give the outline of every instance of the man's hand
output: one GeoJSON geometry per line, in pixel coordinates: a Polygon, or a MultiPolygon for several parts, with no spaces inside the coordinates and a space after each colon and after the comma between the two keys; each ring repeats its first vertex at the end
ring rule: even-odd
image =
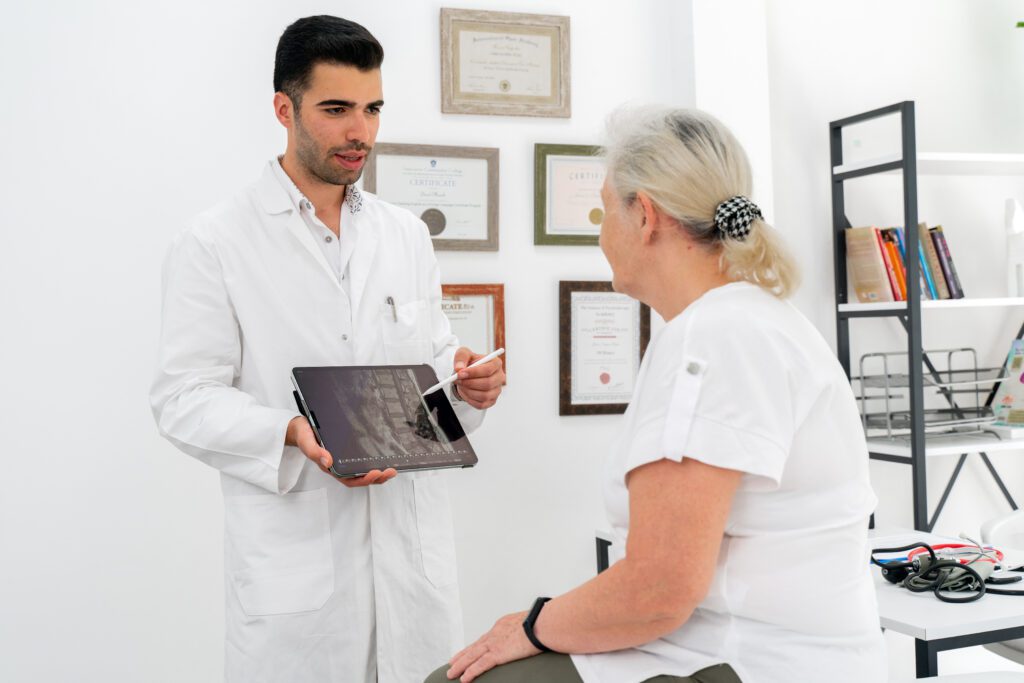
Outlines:
{"type": "MultiPolygon", "coordinates": [[[[302,453],[316,464],[325,473],[335,476],[329,469],[333,461],[331,454],[325,449],[320,446],[312,429],[305,417],[297,416],[291,420],[287,428],[285,444],[299,448],[302,453]]],[[[395,469],[389,468],[383,471],[373,470],[361,477],[351,478],[334,477],[346,486],[351,488],[384,483],[398,474],[395,469]]]]}
{"type": "Polygon", "coordinates": [[[527,611],[508,615],[498,620],[489,632],[480,637],[477,641],[452,657],[447,675],[449,680],[459,679],[460,683],[469,683],[485,672],[499,665],[540,654],[539,650],[531,644],[524,631],[523,624],[527,611]]]}
{"type": "Polygon", "coordinates": [[[501,392],[505,379],[502,360],[500,356],[482,365],[471,368],[466,367],[482,357],[486,354],[477,354],[465,347],[460,347],[455,354],[453,371],[459,375],[455,383],[460,397],[476,409],[485,409],[494,405],[501,392]]]}

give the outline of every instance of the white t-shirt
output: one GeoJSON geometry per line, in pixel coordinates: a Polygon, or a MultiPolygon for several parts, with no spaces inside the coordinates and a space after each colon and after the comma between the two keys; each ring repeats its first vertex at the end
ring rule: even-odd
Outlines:
{"type": "MultiPolygon", "coordinates": [[[[827,680],[831,683],[885,680],[887,666],[868,561],[867,520],[877,501],[869,484],[867,447],[851,387],[835,356],[818,332],[792,305],[749,283],[732,283],[706,293],[660,330],[647,349],[622,433],[609,458],[604,487],[606,509],[616,537],[612,552],[623,553],[629,528],[627,473],[639,466],[665,458],[679,462],[684,457],[745,473],[731,508],[713,582],[705,599],[681,628],[643,646],[603,654],[573,655],[573,660],[585,683],[634,683],[662,674],[685,676],[722,661],[731,665],[744,683],[785,683],[827,680]]],[[[678,529],[678,542],[686,547],[688,529],[678,529]]]]}

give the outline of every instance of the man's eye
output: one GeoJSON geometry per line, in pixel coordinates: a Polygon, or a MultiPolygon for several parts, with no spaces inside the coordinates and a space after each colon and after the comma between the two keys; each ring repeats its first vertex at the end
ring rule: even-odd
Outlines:
{"type": "Polygon", "coordinates": [[[342,114],[345,108],[339,107],[332,107],[324,109],[325,112],[332,115],[342,114]]]}
{"type": "Polygon", "coordinates": [[[381,107],[367,107],[367,112],[372,115],[379,115],[381,111],[381,107]]]}

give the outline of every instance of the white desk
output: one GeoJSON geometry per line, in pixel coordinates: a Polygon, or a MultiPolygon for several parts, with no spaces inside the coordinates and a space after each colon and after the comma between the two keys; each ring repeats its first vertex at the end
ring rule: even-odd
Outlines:
{"type": "MultiPolygon", "coordinates": [[[[1024,596],[986,595],[977,601],[963,604],[952,604],[939,601],[931,592],[914,593],[884,580],[879,571],[874,571],[881,627],[915,638],[916,668],[918,678],[937,675],[937,654],[941,651],[1015,639],[1024,637],[1024,596]]],[[[870,540],[872,548],[895,547],[920,541],[934,543],[963,541],[911,531],[887,530],[870,531],[870,540]]],[[[1003,587],[1014,590],[1024,590],[1024,585],[1017,583],[1003,587]]],[[[1019,563],[1020,556],[1007,556],[1008,564],[1019,563]]]]}
{"type": "MultiPolygon", "coordinates": [[[[884,580],[875,567],[874,575],[881,627],[915,638],[916,670],[918,678],[938,675],[937,654],[942,651],[1020,638],[1024,638],[1024,596],[986,595],[977,601],[963,604],[944,603],[930,593],[914,593],[884,580]]],[[[896,547],[920,541],[930,543],[959,542],[963,541],[907,530],[880,529],[869,532],[871,548],[896,547]]],[[[598,573],[608,567],[609,549],[615,539],[607,529],[598,529],[595,535],[598,573]]],[[[1007,564],[1020,564],[1024,558],[1018,553],[1007,553],[1007,564]]],[[[1024,590],[1024,584],[1018,583],[1004,586],[1013,590],[1024,590]]]]}

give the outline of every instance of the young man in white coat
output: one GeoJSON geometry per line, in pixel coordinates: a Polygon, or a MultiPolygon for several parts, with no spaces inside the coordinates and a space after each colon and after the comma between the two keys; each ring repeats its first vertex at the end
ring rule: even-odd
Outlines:
{"type": "Polygon", "coordinates": [[[196,218],[171,246],[163,272],[163,314],[158,370],[151,392],[152,408],[161,433],[183,451],[220,470],[225,506],[226,680],[250,683],[266,681],[400,683],[421,679],[462,640],[451,515],[443,474],[374,471],[359,479],[339,481],[326,471],[333,456],[318,446],[308,422],[295,411],[289,377],[294,366],[431,363],[440,377],[459,371],[453,402],[466,429],[474,428],[499,395],[504,376],[500,360],[466,370],[481,355],[459,346],[440,307],[440,276],[427,228],[418,218],[354,187],[376,138],[382,105],[381,46],[363,26],[336,17],[318,16],[295,21],[281,36],[274,65],[275,114],[288,133],[286,153],[268,163],[258,183],[196,218]]]}

